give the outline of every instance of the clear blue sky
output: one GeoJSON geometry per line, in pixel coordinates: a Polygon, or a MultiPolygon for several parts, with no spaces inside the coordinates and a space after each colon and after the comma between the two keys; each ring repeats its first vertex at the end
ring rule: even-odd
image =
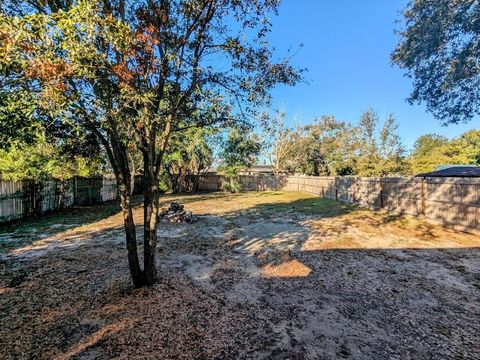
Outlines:
{"type": "Polygon", "coordinates": [[[480,122],[478,118],[466,125],[452,125],[444,127],[426,111],[423,105],[409,105],[406,100],[412,88],[412,80],[404,77],[402,70],[390,64],[390,55],[397,41],[394,29],[398,27],[395,23],[408,0],[283,0],[279,16],[272,18],[273,28],[270,38],[279,54],[285,54],[289,47],[296,50],[300,44],[304,45],[295,55],[293,62],[296,66],[309,68],[306,77],[309,83],[291,88],[281,86],[273,91],[273,108],[285,110],[290,125],[311,123],[313,119],[323,114],[334,115],[339,119],[354,122],[358,119],[362,111],[372,107],[377,111],[382,119],[390,112],[394,113],[399,123],[399,131],[406,146],[410,148],[418,136],[427,133],[435,133],[444,135],[450,138],[472,128],[480,128],[480,122]]]}

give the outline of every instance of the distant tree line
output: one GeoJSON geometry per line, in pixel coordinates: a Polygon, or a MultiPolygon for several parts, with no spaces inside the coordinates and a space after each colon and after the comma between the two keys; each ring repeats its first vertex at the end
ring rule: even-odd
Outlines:
{"type": "Polygon", "coordinates": [[[413,175],[434,170],[440,164],[463,164],[480,165],[480,130],[471,130],[456,138],[449,140],[445,137],[433,134],[424,135],[418,138],[411,152],[407,151],[398,133],[398,125],[393,115],[389,115],[383,122],[376,112],[370,109],[364,112],[357,123],[341,121],[332,116],[323,116],[315,120],[313,124],[292,128],[285,127],[285,114],[280,114],[273,122],[274,126],[269,130],[268,158],[275,172],[299,173],[308,175],[341,176],[349,175],[368,176],[398,176],[413,175]]]}
{"type": "Polygon", "coordinates": [[[414,148],[407,160],[409,166],[409,170],[411,174],[421,173],[430,171],[441,164],[456,164],[475,165],[480,166],[480,130],[473,130],[468,131],[450,141],[446,137],[433,134],[429,134],[419,137],[415,143],[414,148]]]}
{"type": "Polygon", "coordinates": [[[12,180],[30,180],[37,183],[53,178],[61,180],[67,180],[74,176],[91,176],[100,174],[105,171],[106,163],[100,147],[93,137],[87,134],[79,133],[66,122],[54,120],[39,108],[33,97],[32,93],[27,91],[9,92],[1,90],[0,95],[0,178],[12,180]]]}
{"type": "MultiPolygon", "coordinates": [[[[199,176],[215,170],[225,175],[225,188],[234,192],[241,190],[237,179],[240,171],[262,161],[271,163],[275,173],[296,173],[319,176],[408,176],[430,171],[443,164],[459,164],[480,165],[480,130],[471,130],[451,140],[443,136],[432,134],[421,135],[416,141],[411,151],[407,151],[398,133],[398,123],[392,114],[382,121],[373,109],[363,112],[356,124],[339,120],[334,116],[321,116],[311,124],[290,128],[285,125],[285,113],[274,118],[265,134],[260,134],[247,127],[229,126],[214,126],[189,129],[180,136],[172,134],[171,145],[165,153],[160,179],[160,186],[163,191],[184,192],[197,190],[199,176]]],[[[24,128],[16,128],[16,135],[11,137],[11,130],[0,128],[0,136],[4,137],[0,150],[0,173],[4,179],[27,179],[39,183],[52,178],[66,180],[76,176],[94,176],[111,172],[106,156],[94,141],[87,138],[71,137],[55,138],[53,129],[45,129],[37,122],[24,120],[24,128]]],[[[128,153],[132,177],[143,174],[141,154],[131,149],[128,153]]]]}

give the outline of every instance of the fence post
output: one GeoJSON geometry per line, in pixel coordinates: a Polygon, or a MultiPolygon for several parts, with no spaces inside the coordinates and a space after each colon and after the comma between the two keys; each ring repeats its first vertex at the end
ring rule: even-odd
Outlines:
{"type": "Polygon", "coordinates": [[[338,184],[337,177],[334,178],[335,192],[335,200],[338,201],[338,184]]]}
{"type": "Polygon", "coordinates": [[[352,197],[352,204],[356,204],[356,200],[357,182],[356,177],[355,177],[353,178],[352,179],[351,191],[352,197]]]}
{"type": "Polygon", "coordinates": [[[88,191],[89,201],[89,205],[93,204],[92,203],[91,188],[91,186],[88,186],[88,191]]]}
{"type": "Polygon", "coordinates": [[[384,206],[383,201],[383,182],[381,178],[380,179],[380,208],[381,210],[384,206]]]}
{"type": "Polygon", "coordinates": [[[78,205],[78,178],[76,175],[73,180],[73,192],[74,196],[73,203],[74,205],[78,205]]]}
{"type": "Polygon", "coordinates": [[[425,189],[426,185],[425,178],[422,178],[421,181],[421,214],[424,218],[426,215],[426,193],[425,189]]]}

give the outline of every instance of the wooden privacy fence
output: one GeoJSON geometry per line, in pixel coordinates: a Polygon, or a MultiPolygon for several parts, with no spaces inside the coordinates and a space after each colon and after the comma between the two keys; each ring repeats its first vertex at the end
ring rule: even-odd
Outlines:
{"type": "MultiPolygon", "coordinates": [[[[325,177],[303,176],[243,175],[238,178],[243,190],[252,191],[270,190],[301,191],[336,200],[373,209],[383,209],[391,213],[407,214],[440,222],[445,225],[456,227],[463,229],[480,229],[480,179],[472,178],[389,178],[359,177],[325,177]]],[[[223,186],[222,175],[209,174],[202,177],[199,182],[199,190],[222,190],[223,186]]]]}
{"type": "Polygon", "coordinates": [[[74,205],[86,205],[118,199],[117,185],[114,178],[99,177],[89,178],[76,177],[66,181],[52,180],[44,182],[41,185],[35,184],[30,181],[16,181],[0,180],[0,223],[22,218],[34,214],[38,214],[70,207],[74,205]]]}

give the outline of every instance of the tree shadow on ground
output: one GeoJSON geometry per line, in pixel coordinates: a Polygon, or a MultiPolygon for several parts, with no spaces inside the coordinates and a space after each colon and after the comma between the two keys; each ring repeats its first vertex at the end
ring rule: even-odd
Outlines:
{"type": "MultiPolygon", "coordinates": [[[[0,357],[7,359],[16,358],[20,355],[30,358],[75,358],[80,355],[89,358],[145,357],[156,358],[232,358],[236,345],[248,340],[244,325],[250,320],[241,306],[227,303],[221,296],[212,296],[185,275],[173,272],[162,273],[158,284],[151,288],[133,289],[130,283],[126,258],[123,247],[114,247],[109,243],[100,243],[93,247],[81,247],[57,250],[55,256],[33,258],[21,264],[25,276],[21,283],[9,287],[7,274],[0,275],[0,318],[2,325],[0,332],[0,357]]],[[[246,330],[253,331],[251,324],[246,330]]]]}
{"type": "Polygon", "coordinates": [[[260,204],[244,211],[251,212],[257,212],[263,215],[288,214],[299,213],[305,216],[332,217],[350,213],[357,210],[357,207],[327,199],[315,197],[300,199],[288,202],[271,203],[260,204]]]}
{"type": "MultiPolygon", "coordinates": [[[[0,224],[0,253],[6,252],[26,246],[44,238],[58,235],[83,226],[87,226],[112,217],[120,213],[120,209],[118,201],[110,201],[105,203],[87,206],[80,206],[66,209],[59,212],[51,212],[38,217],[32,217],[5,224],[0,224]]],[[[135,206],[141,205],[141,198],[137,197],[134,202],[135,206]]],[[[116,219],[111,220],[116,221],[116,219]]]]}
{"type": "MultiPolygon", "coordinates": [[[[260,197],[266,192],[259,192],[255,191],[234,193],[217,191],[200,191],[193,193],[167,193],[162,196],[160,200],[162,204],[167,204],[172,201],[179,201],[185,204],[188,204],[193,202],[213,200],[220,199],[228,201],[235,201],[235,199],[242,198],[247,194],[252,197],[260,197]]],[[[286,193],[280,191],[276,192],[272,191],[267,191],[268,193],[281,195],[286,193]]]]}
{"type": "MultiPolygon", "coordinates": [[[[294,259],[303,253],[319,251],[354,250],[375,253],[375,251],[430,250],[435,254],[437,250],[462,249],[471,249],[478,252],[480,242],[475,235],[419,220],[407,215],[398,214],[394,215],[379,211],[373,211],[327,199],[314,197],[287,202],[258,204],[246,209],[223,213],[218,216],[231,220],[235,223],[230,234],[234,239],[230,242],[235,250],[255,258],[263,266],[276,266],[287,261],[294,259]]],[[[300,266],[300,273],[305,272],[300,266]]],[[[300,264],[292,263],[294,267],[300,264]]]]}

